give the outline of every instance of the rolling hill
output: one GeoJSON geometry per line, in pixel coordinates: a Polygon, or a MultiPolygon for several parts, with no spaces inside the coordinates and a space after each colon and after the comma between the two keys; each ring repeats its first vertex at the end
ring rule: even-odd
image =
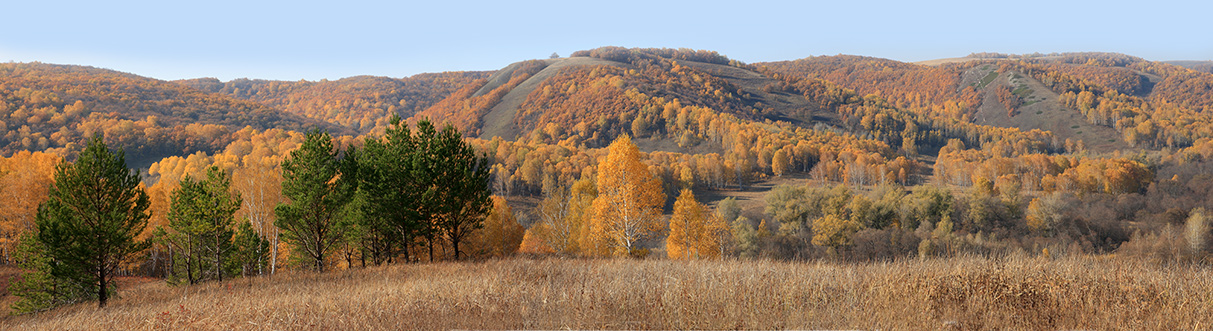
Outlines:
{"type": "Polygon", "coordinates": [[[338,133],[352,132],[339,126],[283,112],[270,106],[189,88],[181,85],[125,73],[91,67],[32,63],[0,63],[0,128],[8,134],[0,138],[0,154],[10,155],[20,150],[62,150],[70,153],[84,137],[102,133],[109,141],[128,150],[128,157],[136,164],[145,165],[166,156],[221,149],[229,142],[228,134],[241,128],[299,130],[315,127],[338,133]]]}
{"type": "Polygon", "coordinates": [[[216,93],[254,102],[292,114],[342,126],[359,133],[365,133],[383,129],[392,115],[409,117],[429,107],[464,85],[488,75],[482,72],[452,72],[448,73],[421,74],[399,79],[386,77],[360,76],[331,81],[310,82],[306,81],[291,82],[241,79],[225,82],[209,78],[176,81],[177,83],[210,93],[216,93]]]}
{"type": "MultiPolygon", "coordinates": [[[[932,271],[962,255],[1050,264],[1062,258],[1096,254],[1062,263],[1080,269],[1121,258],[1134,263],[1113,265],[1205,272],[1213,257],[1207,213],[1213,205],[1213,78],[1196,63],[1168,64],[1110,52],[1012,55],[987,53],[920,63],[847,55],[747,64],[707,50],[604,47],[573,53],[570,57],[516,62],[493,72],[449,72],[398,78],[363,76],[321,82],[196,79],[167,82],[99,68],[31,63],[0,64],[0,246],[0,252],[15,252],[18,239],[34,230],[32,218],[53,178],[55,161],[72,159],[84,137],[96,135],[127,152],[130,165],[141,169],[153,212],[149,224],[166,225],[175,186],[186,175],[198,175],[213,165],[228,172],[245,201],[236,215],[265,238],[279,239],[273,208],[284,202],[282,164],[305,140],[303,132],[314,128],[334,134],[331,161],[357,159],[368,140],[381,139],[396,115],[407,125],[426,120],[454,126],[491,168],[487,186],[495,194],[491,226],[470,232],[469,257],[494,260],[517,251],[534,256],[557,255],[573,265],[609,261],[564,259],[604,255],[602,222],[612,206],[594,202],[597,195],[612,190],[604,175],[623,173],[646,180],[645,192],[662,191],[650,200],[654,232],[615,254],[658,257],[678,250],[672,218],[684,223],[681,240],[698,242],[704,251],[740,259],[842,261],[918,261],[932,271]],[[633,148],[621,141],[632,141],[642,151],[628,171],[610,171],[606,155],[633,148]]],[[[383,220],[360,209],[342,209],[343,220],[355,225],[316,265],[356,269],[411,273],[436,265],[444,268],[461,263],[406,264],[390,269],[366,268],[367,253],[378,238],[366,230],[383,220]]],[[[146,257],[123,268],[152,297],[171,296],[200,289],[232,292],[231,284],[278,283],[271,277],[172,289],[161,283],[172,248],[159,242],[146,257]]],[[[430,262],[459,259],[451,253],[461,240],[431,233],[401,241],[385,251],[387,261],[430,262]]],[[[935,299],[973,292],[971,277],[1006,280],[1002,267],[983,262],[975,276],[944,275],[945,287],[932,287],[939,279],[902,283],[935,299]]],[[[1166,291],[1125,278],[1115,292],[1087,285],[1101,283],[1098,274],[1070,287],[1113,297],[1157,298],[1166,291]]],[[[191,326],[190,302],[166,312],[163,299],[122,303],[155,313],[166,326],[191,326]]],[[[287,268],[290,244],[280,244],[268,269],[287,268]]],[[[343,163],[339,175],[366,176],[359,163],[343,163]]],[[[1041,285],[1039,275],[1020,274],[1029,283],[1056,289],[1065,279],[1041,285]]],[[[513,275],[531,259],[499,263],[513,275]]],[[[1007,298],[1005,284],[996,282],[988,297],[1007,298]]],[[[362,190],[344,208],[368,203],[362,190]]],[[[324,274],[299,274],[306,285],[324,274]]],[[[1143,300],[1116,304],[1153,308],[1143,300]]],[[[947,309],[968,307],[963,296],[947,309]]],[[[117,323],[147,323],[145,318],[117,323]]]]}

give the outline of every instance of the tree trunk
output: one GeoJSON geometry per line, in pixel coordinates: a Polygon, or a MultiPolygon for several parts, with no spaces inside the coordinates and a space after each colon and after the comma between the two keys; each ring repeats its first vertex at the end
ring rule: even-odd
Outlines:
{"type": "Polygon", "coordinates": [[[278,253],[278,241],[279,239],[277,229],[274,232],[271,250],[270,270],[270,274],[273,275],[276,270],[276,264],[278,253]]]}
{"type": "Polygon", "coordinates": [[[107,302],[108,298],[107,288],[108,284],[107,282],[104,261],[98,265],[97,272],[100,287],[98,293],[98,308],[104,308],[107,302]]]}
{"type": "Polygon", "coordinates": [[[197,283],[193,270],[193,260],[192,258],[195,254],[192,241],[187,235],[187,246],[186,253],[184,256],[184,261],[186,265],[187,276],[187,280],[189,284],[193,285],[197,283]]]}
{"type": "Polygon", "coordinates": [[[223,279],[222,275],[221,260],[221,245],[219,235],[219,231],[215,231],[215,246],[214,259],[215,269],[217,280],[221,282],[223,279]]]}

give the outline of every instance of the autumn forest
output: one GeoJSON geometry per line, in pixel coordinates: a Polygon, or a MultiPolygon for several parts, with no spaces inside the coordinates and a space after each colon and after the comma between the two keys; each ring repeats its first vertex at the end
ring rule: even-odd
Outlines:
{"type": "Polygon", "coordinates": [[[688,328],[921,328],[956,322],[960,328],[1189,328],[1213,322],[1208,280],[1213,264],[1213,77],[1206,63],[1163,63],[1117,53],[971,54],[966,57],[914,63],[851,55],[819,56],[780,62],[744,63],[708,50],[602,47],[553,58],[518,62],[496,71],[427,73],[401,78],[363,76],[317,81],[220,80],[212,78],[165,81],[100,68],[39,63],[0,63],[0,274],[9,324],[40,328],[70,328],[100,309],[122,309],[143,319],[105,321],[110,327],[209,328],[310,328],[688,328]],[[375,292],[377,279],[405,278],[399,314],[444,316],[435,320],[406,320],[334,303],[366,324],[337,322],[323,309],[288,318],[233,314],[235,322],[209,319],[186,293],[202,295],[266,288],[335,282],[375,292]],[[841,304],[830,297],[863,302],[876,319],[829,310],[841,304]],[[690,318],[695,306],[747,312],[690,318]],[[1144,304],[1192,311],[1143,310],[1107,315],[1144,304]],[[674,298],[691,288],[721,296],[674,298]],[[436,295],[414,282],[459,289],[436,295]],[[832,290],[799,288],[801,282],[833,284],[832,290]],[[505,324],[464,324],[472,316],[505,324]],[[637,283],[619,284],[608,276],[632,277],[637,283]],[[912,303],[913,312],[901,311],[897,302],[912,303]],[[1092,269],[1127,270],[1108,276],[1092,269]],[[722,286],[750,292],[723,294],[722,286]],[[522,289],[496,290],[514,281],[522,289]]]}

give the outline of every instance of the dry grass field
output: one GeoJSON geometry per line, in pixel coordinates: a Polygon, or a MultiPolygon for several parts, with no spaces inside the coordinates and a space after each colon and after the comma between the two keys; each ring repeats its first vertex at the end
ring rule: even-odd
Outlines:
{"type": "Polygon", "coordinates": [[[403,265],[317,274],[295,273],[186,287],[169,287],[157,281],[121,289],[120,298],[101,311],[92,303],[62,308],[37,315],[12,316],[0,321],[0,329],[110,329],[125,330],[154,329],[311,329],[334,330],[389,329],[890,329],[894,330],[979,329],[1207,329],[1213,326],[1213,275],[1208,267],[1171,266],[1088,257],[1058,259],[1014,258],[957,258],[857,264],[822,262],[614,260],[508,260],[483,262],[403,265]]]}

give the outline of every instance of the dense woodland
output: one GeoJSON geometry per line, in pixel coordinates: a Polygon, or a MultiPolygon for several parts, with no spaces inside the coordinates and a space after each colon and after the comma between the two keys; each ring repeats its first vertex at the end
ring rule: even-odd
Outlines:
{"type": "MultiPolygon", "coordinates": [[[[271,274],[280,268],[328,270],[383,264],[524,256],[617,257],[687,259],[741,258],[860,261],[1020,253],[1047,255],[1106,254],[1169,263],[1209,263],[1207,208],[1213,208],[1213,74],[1119,54],[1093,53],[1011,55],[978,53],[966,60],[931,66],[848,55],[812,57],[793,61],[746,64],[707,50],[602,48],[574,53],[572,57],[607,61],[556,68],[561,59],[524,61],[499,71],[426,74],[405,78],[361,77],[315,82],[199,79],[167,82],[96,68],[30,63],[0,65],[0,217],[0,263],[45,272],[58,269],[43,234],[53,217],[38,206],[62,200],[67,170],[86,166],[80,161],[118,155],[139,175],[130,190],[141,192],[145,226],[131,226],[132,251],[111,261],[113,275],[147,275],[178,284],[271,274]],[[1023,110],[1039,102],[1082,115],[1081,123],[1114,129],[1126,149],[1090,151],[1083,140],[1034,127],[1002,127],[979,124],[990,101],[1007,117],[1041,115],[1023,110]],[[515,136],[482,138],[490,114],[505,114],[515,136]],[[1057,99],[1043,101],[1024,88],[1000,83],[999,76],[1034,81],[1057,99]],[[520,98],[517,110],[498,107],[509,94],[520,98]],[[212,209],[189,204],[207,200],[212,209]]],[[[102,290],[53,293],[20,310],[34,311],[81,298],[105,299],[105,276],[99,277],[102,290]]],[[[35,280],[49,283],[68,273],[56,272],[35,280]]]]}

